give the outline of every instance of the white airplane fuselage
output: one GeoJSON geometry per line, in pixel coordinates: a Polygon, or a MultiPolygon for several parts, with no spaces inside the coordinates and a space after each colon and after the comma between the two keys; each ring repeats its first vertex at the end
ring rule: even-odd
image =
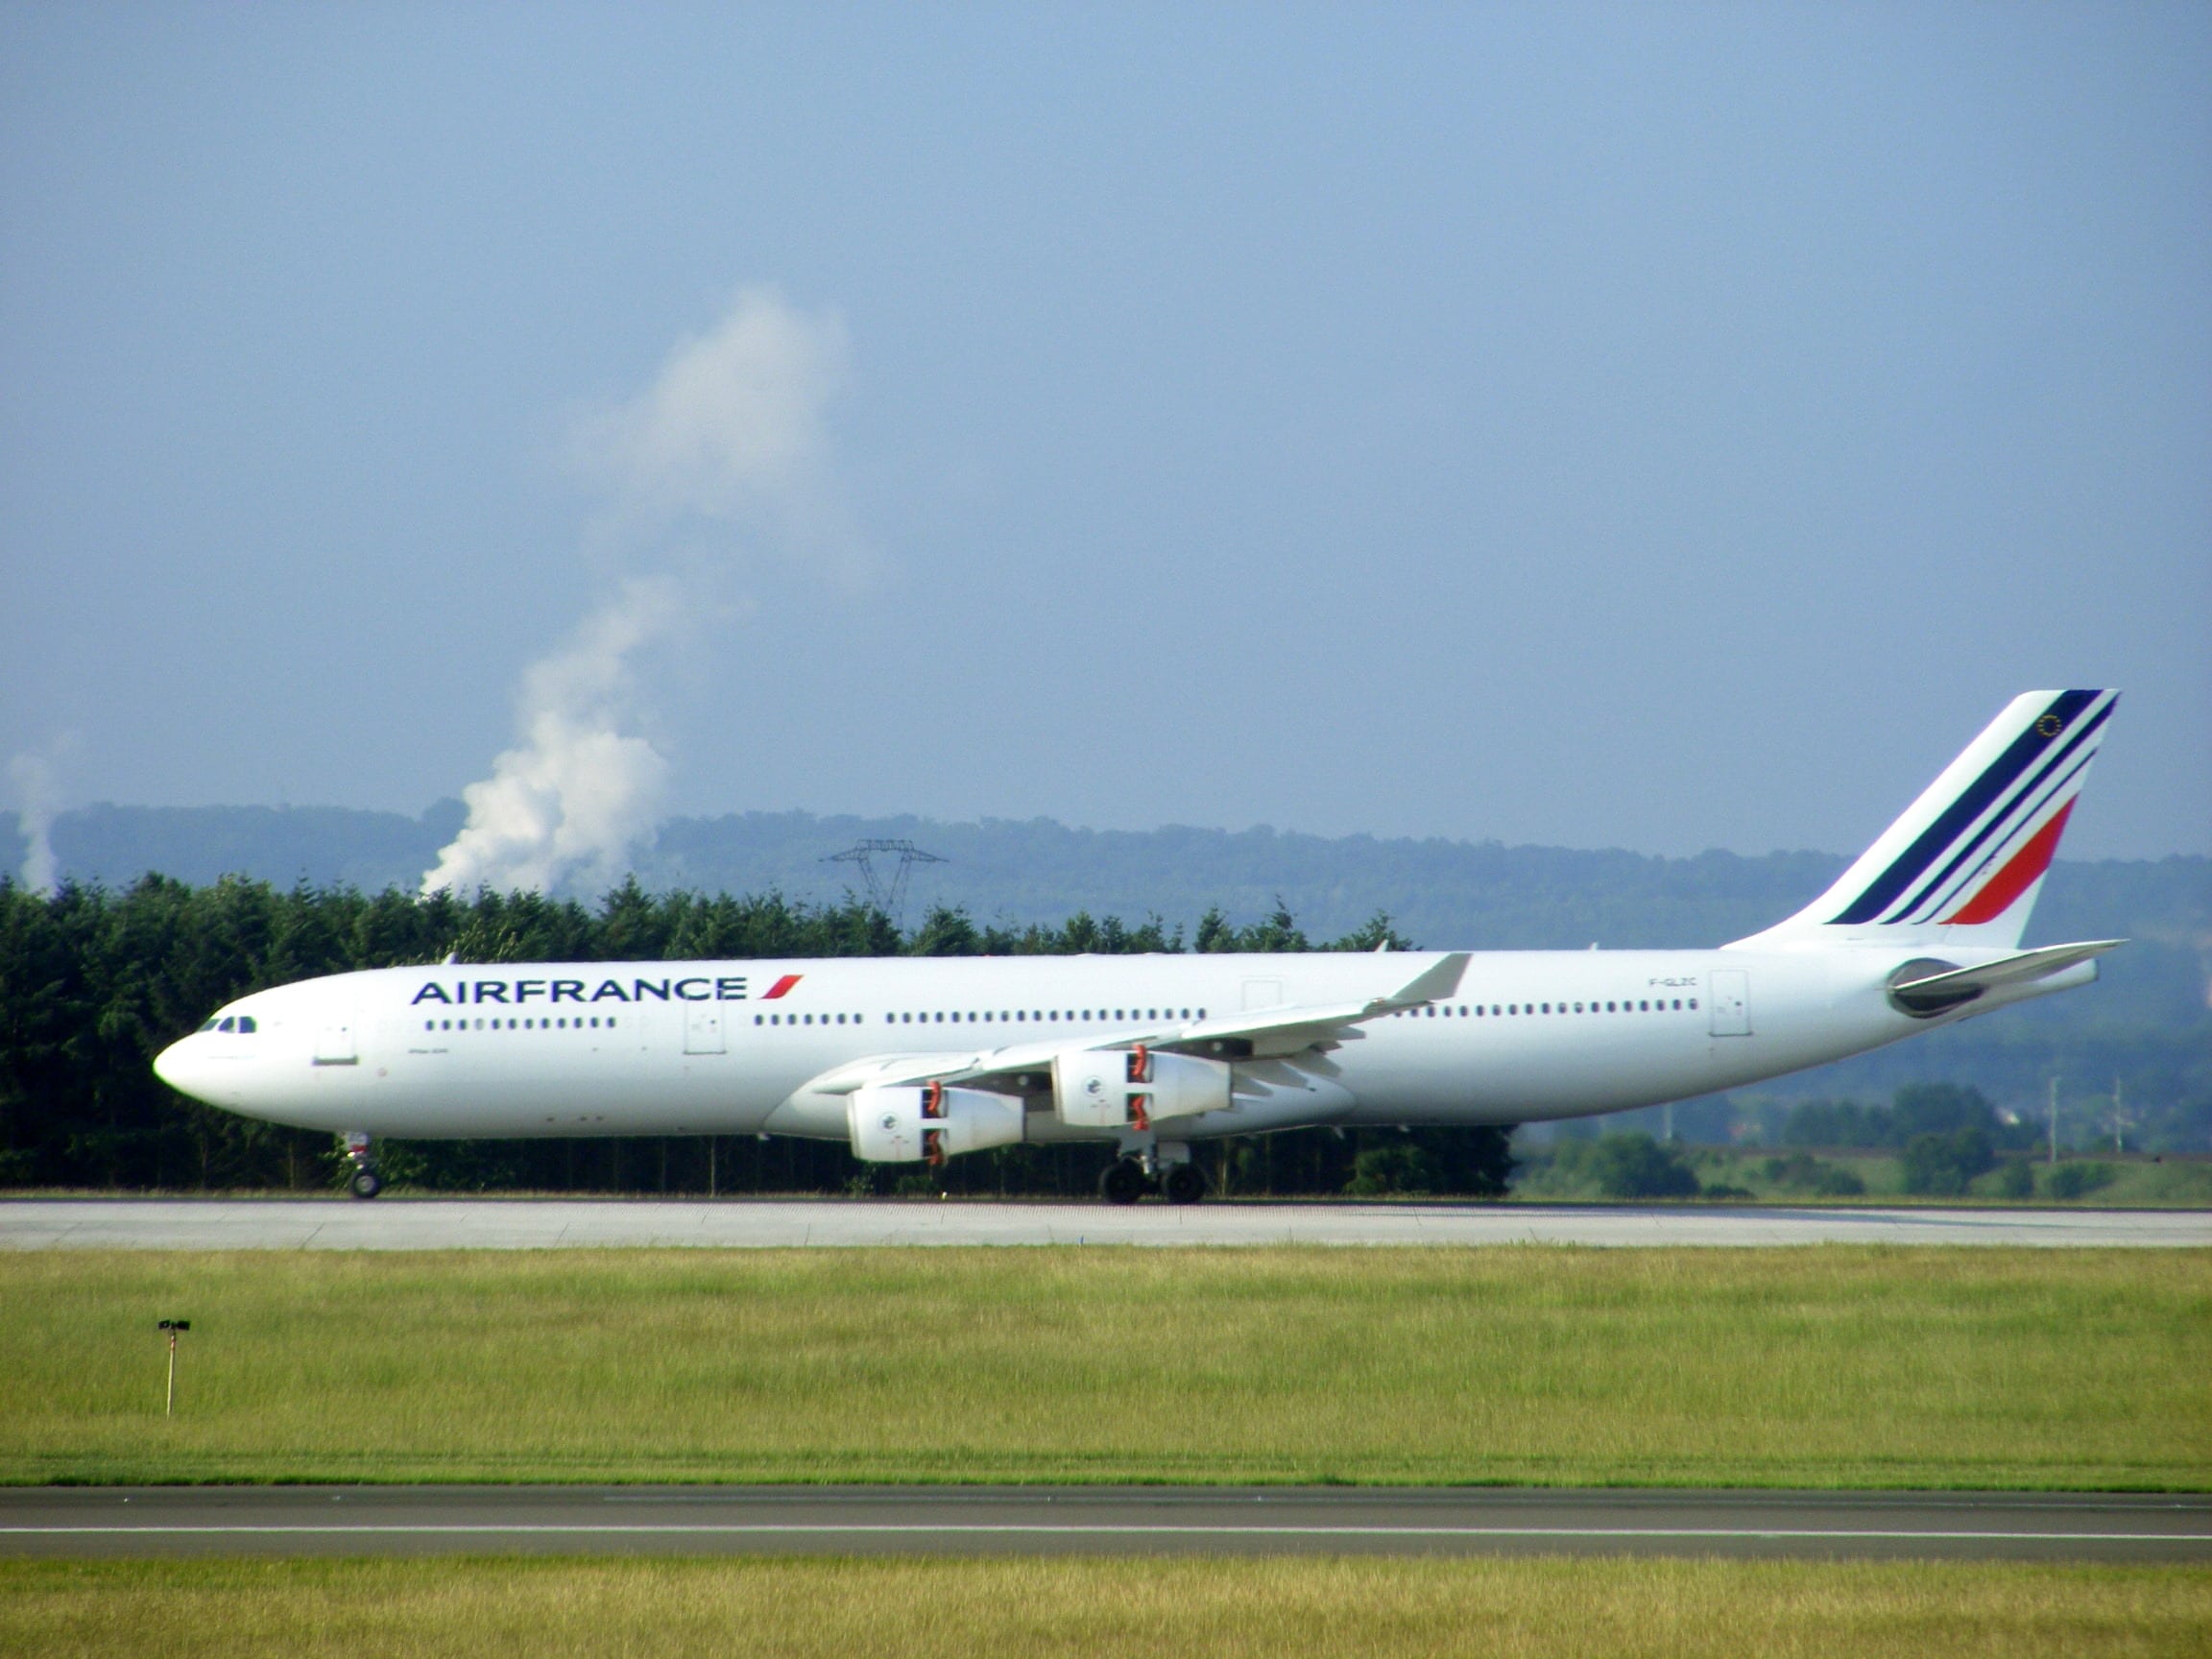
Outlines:
{"type": "MultiPolygon", "coordinates": [[[[161,1077],[197,1099],[274,1121],[349,1134],[362,1196],[376,1190],[366,1149],[373,1135],[424,1138],[767,1133],[847,1140],[860,1159],[900,1163],[1035,1141],[1107,1140],[1146,1169],[1187,1164],[1190,1142],[1321,1124],[1501,1124],[1629,1109],[1727,1089],[1863,1052],[1932,1027],[2091,980],[2110,940],[2021,950],[2023,930],[2118,695],[2085,688],[2017,696],[1827,891],[1772,927],[1714,950],[917,958],[400,967],[310,980],[241,998],[156,1060],[161,1077]]],[[[1201,1190],[1186,1166],[1166,1195],[1188,1203],[1201,1190]]],[[[1102,1189],[1118,1203],[1139,1190],[1124,1169],[1102,1189]]]]}
{"type": "MultiPolygon", "coordinates": [[[[805,1087],[841,1067],[878,1057],[989,1057],[1013,1048],[1153,1039],[1225,1014],[1366,998],[1435,956],[1313,953],[445,966],[346,974],[252,994],[221,1011],[253,1031],[204,1029],[164,1052],[159,1069],[177,1088],[234,1112],[301,1127],[415,1138],[772,1133],[846,1139],[846,1096],[805,1087]]],[[[1196,1140],[1313,1123],[1503,1124],[1633,1108],[1726,1089],[1862,1052],[1961,1017],[2093,979],[2093,963],[1929,1019],[1899,1011],[1887,992],[1893,972],[1927,950],[1875,946],[1753,952],[1737,950],[1473,953],[1453,996],[1363,1022],[1319,1052],[1233,1060],[1240,1090],[1229,1108],[1158,1124],[1162,1137],[1196,1140]]],[[[1118,1139],[1063,1123],[1033,1102],[1024,1118],[1026,1140],[1118,1139]]],[[[2005,953],[1951,951],[1961,966],[2005,953]]]]}

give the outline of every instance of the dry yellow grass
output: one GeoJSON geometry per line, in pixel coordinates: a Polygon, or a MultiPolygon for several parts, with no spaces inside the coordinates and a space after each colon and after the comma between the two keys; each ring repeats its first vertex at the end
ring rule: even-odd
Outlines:
{"type": "Polygon", "coordinates": [[[27,1659],[49,1655],[156,1654],[171,1659],[283,1654],[289,1659],[537,1655],[855,1655],[1254,1656],[1479,1654],[1493,1659],[1559,1655],[1980,1656],[2203,1654],[2212,1644],[2212,1570],[2017,1565],[1749,1563],[1651,1560],[1087,1559],[915,1561],[422,1561],[0,1564],[0,1650],[27,1659]]]}
{"type": "Polygon", "coordinates": [[[2212,1261],[2202,1252],[1861,1249],[1616,1251],[1512,1247],[1477,1250],[594,1252],[427,1255],[70,1253],[0,1257],[0,1479],[16,1481],[272,1479],[1504,1482],[1843,1486],[2207,1487],[2212,1474],[2212,1261]],[[158,1316],[189,1316],[178,1417],[163,1420],[158,1316]]]}

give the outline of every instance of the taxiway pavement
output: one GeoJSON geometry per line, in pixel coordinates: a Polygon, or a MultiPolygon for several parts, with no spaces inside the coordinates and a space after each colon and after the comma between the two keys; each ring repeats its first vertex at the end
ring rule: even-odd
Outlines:
{"type": "Polygon", "coordinates": [[[1468,1245],[1520,1242],[1614,1246],[1752,1247],[1835,1243],[2066,1247],[2212,1247],[2212,1212],[1873,1207],[1834,1208],[1407,1203],[1209,1203],[1193,1206],[928,1201],[412,1199],[388,1196],[367,1203],[338,1198],[0,1200],[0,1251],[82,1248],[349,1250],[509,1249],[628,1246],[736,1248],[1008,1245],[1468,1245]]]}
{"type": "Polygon", "coordinates": [[[2086,1494],[1840,1493],[1432,1489],[375,1487],[24,1488],[0,1491],[0,1556],[168,1557],[232,1555],[421,1555],[453,1553],[850,1554],[958,1555],[1083,1553],[1665,1554],[1751,1557],[2026,1559],[2162,1562],[2212,1562],[2212,1497],[2086,1494]]]}

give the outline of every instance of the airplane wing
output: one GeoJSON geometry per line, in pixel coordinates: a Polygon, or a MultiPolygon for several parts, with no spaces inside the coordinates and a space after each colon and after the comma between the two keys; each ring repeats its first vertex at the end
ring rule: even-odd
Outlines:
{"type": "MultiPolygon", "coordinates": [[[[1467,951],[1447,954],[1391,993],[1356,1003],[1268,1008],[1196,1022],[1158,1037],[1134,1039],[1153,1048],[1203,1052],[1214,1043],[1251,1041],[1255,1055],[1281,1055],[1338,1040],[1357,1023],[1449,998],[1455,990],[1471,956],[1467,951]]],[[[1116,1041],[1097,1046],[1103,1047],[1128,1047],[1132,1042],[1116,1041]]]]}
{"type": "Polygon", "coordinates": [[[1466,951],[1445,954],[1391,992],[1353,1003],[1279,1006],[1146,1030],[1124,1030],[1091,1042],[1050,1039],[987,1050],[878,1056],[846,1065],[811,1080],[805,1088],[823,1094],[847,1094],[866,1086],[912,1084],[934,1080],[950,1084],[1050,1072],[1055,1057],[1075,1050],[1128,1050],[1141,1045],[1151,1050],[1218,1054],[1234,1044],[1250,1044],[1250,1058],[1277,1057],[1333,1045],[1353,1034],[1359,1023],[1450,997],[1456,988],[1471,955],[1466,951]]]}

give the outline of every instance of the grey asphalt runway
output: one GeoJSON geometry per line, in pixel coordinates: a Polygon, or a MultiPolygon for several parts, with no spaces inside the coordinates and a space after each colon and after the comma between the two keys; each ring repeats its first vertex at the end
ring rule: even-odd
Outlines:
{"type": "Polygon", "coordinates": [[[955,1555],[1084,1553],[1660,1554],[1749,1557],[2043,1559],[2145,1562],[2212,1562],[2212,1497],[2072,1494],[1795,1493],[1452,1489],[288,1487],[284,1488],[28,1488],[0,1490],[0,1555],[53,1557],[555,1553],[955,1555]]]}
{"type": "Polygon", "coordinates": [[[1598,1246],[1758,1246],[1856,1243],[2088,1247],[2212,1247],[2212,1211],[1845,1208],[1209,1202],[1199,1206],[869,1201],[403,1199],[389,1196],[366,1203],[341,1199],[0,1200],[0,1251],[72,1248],[380,1250],[661,1246],[725,1248],[1000,1245],[1254,1245],[1289,1242],[1331,1245],[1559,1243],[1598,1246]]]}

